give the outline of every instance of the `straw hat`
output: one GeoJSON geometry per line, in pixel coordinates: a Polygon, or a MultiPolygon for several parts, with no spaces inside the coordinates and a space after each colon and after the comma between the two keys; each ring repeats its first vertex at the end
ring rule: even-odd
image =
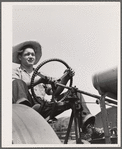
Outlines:
{"type": "Polygon", "coordinates": [[[18,58],[19,51],[23,49],[24,47],[28,48],[32,47],[34,49],[35,53],[36,59],[34,64],[37,64],[40,59],[42,55],[42,51],[41,46],[38,42],[34,41],[25,41],[27,42],[23,42],[15,46],[13,46],[13,63],[15,63],[20,64],[20,60],[18,58]]]}

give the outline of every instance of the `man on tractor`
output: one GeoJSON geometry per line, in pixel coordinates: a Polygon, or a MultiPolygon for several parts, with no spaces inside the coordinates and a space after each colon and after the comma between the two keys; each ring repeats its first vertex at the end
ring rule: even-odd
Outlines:
{"type": "MultiPolygon", "coordinates": [[[[40,104],[36,102],[36,101],[32,96],[30,90],[30,86],[31,78],[33,74],[34,70],[34,65],[38,63],[42,55],[42,49],[41,45],[37,42],[33,41],[28,41],[21,43],[13,47],[13,63],[20,64],[20,66],[16,68],[13,68],[12,77],[12,103],[15,104],[23,104],[31,107],[37,111],[46,119],[48,119],[50,114],[52,110],[52,106],[49,101],[45,104],[45,94],[52,95],[53,91],[51,86],[49,83],[52,78],[48,77],[47,79],[41,78],[37,75],[34,81],[34,90],[40,101],[40,104]],[[42,108],[44,104],[44,108],[40,113],[41,106],[42,108]]],[[[81,114],[83,122],[83,130],[89,124],[90,124],[94,125],[95,121],[95,117],[91,114],[88,108],[85,103],[84,99],[81,93],[77,93],[77,98],[81,99],[80,100],[81,110],[81,114]]],[[[52,117],[53,118],[66,110],[70,109],[71,108],[70,101],[62,105],[57,105],[52,117]]],[[[66,85],[70,78],[74,76],[74,72],[71,68],[66,70],[61,78],[60,83],[66,85]]],[[[59,95],[63,90],[63,87],[58,86],[55,92],[55,95],[58,101],[62,99],[64,97],[65,93],[61,93],[63,94],[59,95]]],[[[70,94],[66,97],[68,98],[72,98],[70,94]]]]}

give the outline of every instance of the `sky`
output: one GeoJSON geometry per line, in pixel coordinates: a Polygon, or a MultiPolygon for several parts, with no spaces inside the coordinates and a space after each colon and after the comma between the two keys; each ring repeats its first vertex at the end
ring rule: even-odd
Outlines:
{"type": "MultiPolygon", "coordinates": [[[[11,138],[11,128],[10,130],[11,124],[8,127],[8,121],[11,121],[11,102],[12,96],[11,81],[12,67],[16,66],[10,62],[12,62],[12,46],[16,45],[22,42],[32,40],[36,41],[40,43],[42,47],[42,57],[38,64],[39,64],[45,60],[52,58],[58,58],[64,61],[75,71],[75,75],[73,78],[73,86],[75,86],[80,90],[90,93],[94,94],[99,95],[97,90],[93,87],[92,78],[94,74],[107,70],[112,68],[119,67],[120,57],[120,2],[32,2],[19,2],[10,3],[6,3],[2,3],[2,98],[5,100],[2,100],[2,110],[5,110],[2,114],[2,122],[3,134],[6,134],[3,139],[4,144],[8,144],[8,140],[5,140],[8,133],[11,138]],[[8,116],[6,119],[5,112],[8,116]]],[[[66,68],[61,64],[57,62],[53,62],[45,65],[45,69],[41,68],[44,73],[58,77],[62,76],[63,73],[66,68]]],[[[95,102],[97,99],[84,95],[83,95],[90,111],[95,116],[100,110],[100,105],[93,103],[87,103],[90,102],[95,102]]],[[[68,110],[57,117],[70,116],[70,111],[68,110]]]]}
{"type": "MultiPolygon", "coordinates": [[[[92,76],[97,73],[103,71],[116,67],[118,64],[118,53],[120,49],[120,16],[119,3],[86,3],[83,2],[79,3],[52,3],[39,3],[32,5],[20,4],[22,5],[13,5],[12,10],[12,44],[15,45],[25,41],[32,40],[37,41],[41,44],[42,48],[42,57],[38,65],[45,60],[52,58],[58,58],[65,61],[75,72],[75,75],[73,79],[73,86],[75,86],[79,89],[93,94],[98,94],[97,90],[93,87],[92,80],[92,76]]],[[[50,64],[50,66],[45,66],[46,69],[48,67],[47,71],[44,70],[46,74],[51,75],[52,73],[60,77],[65,69],[61,67],[61,64],[55,62],[50,64]]],[[[89,103],[88,106],[92,114],[97,114],[100,110],[99,105],[89,103]]],[[[86,102],[95,102],[97,99],[85,96],[84,97],[86,102]]],[[[64,116],[70,115],[68,111],[62,114],[64,116]]]]}

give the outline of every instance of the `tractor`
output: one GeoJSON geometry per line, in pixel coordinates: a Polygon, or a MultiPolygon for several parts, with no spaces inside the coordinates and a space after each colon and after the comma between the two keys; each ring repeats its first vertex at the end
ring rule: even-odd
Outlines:
{"type": "MultiPolygon", "coordinates": [[[[117,144],[117,70],[116,68],[97,74],[96,73],[93,77],[93,86],[94,86],[96,90],[98,90],[99,95],[92,94],[78,89],[76,86],[72,87],[73,79],[72,77],[68,86],[66,85],[60,84],[59,82],[55,81],[50,82],[50,83],[55,90],[55,87],[60,86],[74,93],[79,92],[85,95],[95,98],[101,109],[101,112],[96,115],[96,120],[95,125],[100,128],[104,128],[104,136],[105,137],[92,140],[88,143],[95,144],[113,144],[113,143],[117,144]],[[111,106],[111,108],[106,108],[106,105],[111,106]]],[[[48,121],[47,121],[37,112],[33,109],[25,105],[19,104],[13,104],[12,107],[12,144],[62,144],[62,143],[53,129],[50,125],[48,121]]],[[[81,121],[81,117],[79,116],[79,112],[78,108],[79,104],[75,97],[72,101],[72,110],[67,130],[66,135],[64,140],[64,144],[68,144],[69,135],[71,130],[71,127],[74,119],[75,134],[76,138],[76,144],[83,144],[82,137],[82,125],[80,125],[79,121],[81,121]]],[[[59,62],[66,66],[69,69],[69,65],[61,59],[53,58],[44,61],[38,65],[34,71],[31,81],[31,88],[32,96],[39,102],[36,95],[34,91],[34,80],[36,75],[40,75],[40,77],[45,77],[47,76],[42,76],[39,72],[43,65],[53,61],[59,62]]],[[[51,103],[54,105],[51,113],[55,112],[55,108],[57,104],[62,104],[62,106],[65,101],[65,97],[59,101],[55,101],[54,95],[52,95],[51,103]]]]}

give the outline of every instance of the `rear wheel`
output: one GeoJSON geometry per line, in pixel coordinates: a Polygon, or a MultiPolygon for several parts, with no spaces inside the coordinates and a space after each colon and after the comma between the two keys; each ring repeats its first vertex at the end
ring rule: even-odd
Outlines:
{"type": "Polygon", "coordinates": [[[13,104],[12,122],[12,144],[61,144],[61,143],[58,137],[52,128],[45,120],[41,115],[31,108],[27,106],[19,104],[13,104]]]}

